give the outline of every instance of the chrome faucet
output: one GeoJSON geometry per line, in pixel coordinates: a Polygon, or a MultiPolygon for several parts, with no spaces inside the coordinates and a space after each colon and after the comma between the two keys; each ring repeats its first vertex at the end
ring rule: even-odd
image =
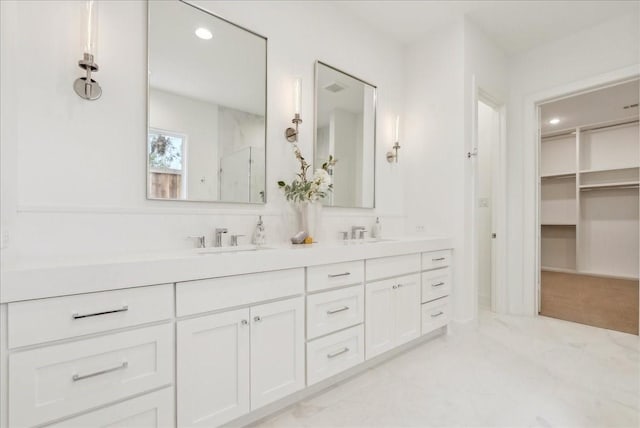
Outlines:
{"type": "Polygon", "coordinates": [[[228,232],[228,228],[216,228],[215,231],[215,242],[214,246],[217,247],[222,247],[222,234],[224,234],[228,232]]]}
{"type": "Polygon", "coordinates": [[[365,238],[364,237],[364,233],[366,232],[366,228],[363,226],[352,226],[351,231],[351,238],[354,239],[358,238],[358,231],[360,232],[359,237],[361,239],[365,238]]]}
{"type": "Polygon", "coordinates": [[[206,241],[205,236],[189,236],[189,238],[196,240],[197,244],[197,248],[206,248],[206,241]]]}

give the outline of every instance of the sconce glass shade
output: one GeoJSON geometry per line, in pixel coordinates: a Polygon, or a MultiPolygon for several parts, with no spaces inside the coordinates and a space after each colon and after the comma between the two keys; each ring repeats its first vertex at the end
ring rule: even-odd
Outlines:
{"type": "Polygon", "coordinates": [[[294,89],[293,93],[294,99],[293,98],[294,104],[294,114],[296,115],[300,115],[301,109],[301,77],[300,79],[299,77],[295,79],[294,84],[294,89]]]}
{"type": "Polygon", "coordinates": [[[81,20],[82,30],[81,28],[82,40],[82,54],[91,54],[94,58],[97,56],[98,34],[98,1],[94,0],[86,0],[83,5],[81,20]]]}

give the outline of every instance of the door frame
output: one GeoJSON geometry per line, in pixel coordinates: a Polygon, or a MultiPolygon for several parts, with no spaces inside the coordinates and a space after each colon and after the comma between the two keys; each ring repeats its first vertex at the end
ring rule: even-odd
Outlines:
{"type": "MultiPolygon", "coordinates": [[[[506,178],[507,174],[506,167],[507,154],[506,149],[506,105],[505,101],[478,85],[474,77],[472,83],[473,88],[472,97],[472,154],[477,153],[478,145],[478,102],[482,102],[493,108],[498,115],[499,127],[496,155],[497,165],[493,170],[492,179],[492,196],[491,200],[492,212],[492,222],[496,236],[493,245],[491,288],[491,311],[499,313],[507,313],[508,299],[506,283],[506,239],[507,233],[506,178]]],[[[478,177],[476,164],[477,156],[473,155],[471,203],[471,216],[472,220],[471,247],[472,278],[474,303],[474,318],[477,318],[479,302],[479,248],[477,214],[477,193],[478,177]]]]}
{"type": "Polygon", "coordinates": [[[640,65],[631,66],[567,83],[529,95],[525,99],[523,114],[523,203],[522,222],[523,220],[522,300],[524,313],[537,316],[540,308],[540,225],[539,167],[540,138],[539,131],[539,109],[540,105],[621,83],[625,81],[640,77],[640,65]]]}

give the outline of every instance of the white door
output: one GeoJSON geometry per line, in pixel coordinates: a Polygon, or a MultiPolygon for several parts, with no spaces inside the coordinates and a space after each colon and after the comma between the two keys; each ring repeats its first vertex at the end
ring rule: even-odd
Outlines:
{"type": "Polygon", "coordinates": [[[385,280],[377,282],[366,284],[365,315],[365,326],[366,358],[369,359],[386,351],[392,349],[394,345],[395,329],[394,325],[395,315],[395,306],[394,299],[395,289],[392,287],[398,284],[392,280],[385,280]]]}
{"type": "Polygon", "coordinates": [[[395,305],[395,342],[394,346],[398,346],[402,344],[410,341],[420,336],[421,322],[420,276],[418,274],[398,278],[394,278],[397,288],[393,290],[395,305]]]}
{"type": "Polygon", "coordinates": [[[242,309],[177,322],[177,421],[179,427],[196,426],[218,426],[249,412],[250,408],[249,357],[250,336],[249,309],[242,309]]]}
{"type": "Polygon", "coordinates": [[[251,307],[251,409],[256,409],[299,390],[305,387],[305,372],[304,297],[301,297],[282,301],[251,307]]]}

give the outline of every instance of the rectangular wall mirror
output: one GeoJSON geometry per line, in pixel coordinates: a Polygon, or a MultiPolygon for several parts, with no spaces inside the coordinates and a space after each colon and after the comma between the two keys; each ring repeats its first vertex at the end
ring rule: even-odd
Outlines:
{"type": "Polygon", "coordinates": [[[366,82],[327,64],[316,61],[316,83],[315,87],[316,103],[314,161],[315,168],[321,166],[331,154],[338,161],[330,172],[334,186],[333,191],[323,201],[324,205],[353,208],[375,208],[375,161],[376,121],[376,87],[366,82]]]}
{"type": "Polygon", "coordinates": [[[267,42],[265,38],[182,1],[149,1],[148,44],[148,115],[147,158],[147,195],[149,199],[170,200],[211,201],[260,204],[266,201],[265,175],[266,171],[266,68],[267,42]]]}

